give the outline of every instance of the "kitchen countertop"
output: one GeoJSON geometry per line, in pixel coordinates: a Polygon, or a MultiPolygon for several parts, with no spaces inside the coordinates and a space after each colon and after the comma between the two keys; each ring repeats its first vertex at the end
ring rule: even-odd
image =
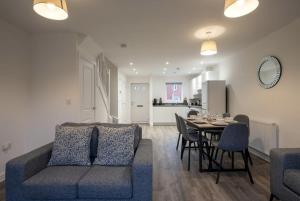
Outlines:
{"type": "Polygon", "coordinates": [[[160,105],[153,105],[153,107],[188,107],[188,105],[180,104],[164,104],[160,105]]]}

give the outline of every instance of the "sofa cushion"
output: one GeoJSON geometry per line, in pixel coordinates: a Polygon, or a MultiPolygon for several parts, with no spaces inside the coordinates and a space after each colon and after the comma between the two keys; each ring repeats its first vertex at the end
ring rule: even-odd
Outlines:
{"type": "Polygon", "coordinates": [[[102,123],[98,125],[100,125],[106,127],[118,128],[122,128],[132,126],[134,127],[134,150],[136,151],[140,142],[142,138],[142,128],[140,127],[136,124],[116,124],[106,123],[102,123]]]}
{"type": "Polygon", "coordinates": [[[298,169],[288,169],[284,171],[284,181],[283,181],[285,186],[289,188],[291,190],[299,195],[300,193],[300,170],[298,169]]]}
{"type": "Polygon", "coordinates": [[[23,183],[23,194],[27,199],[40,200],[45,200],[66,199],[73,199],[77,198],[77,186],[79,181],[88,171],[91,167],[75,166],[52,166],[48,167],[32,177],[27,180],[23,183]]]}
{"type": "MultiPolygon", "coordinates": [[[[134,136],[135,134],[134,143],[134,150],[136,151],[140,142],[142,138],[142,128],[136,124],[122,124],[104,123],[97,122],[93,123],[79,123],[65,122],[67,123],[63,123],[62,126],[74,127],[87,126],[102,126],[115,128],[119,128],[133,126],[135,127],[134,136]]],[[[95,158],[97,157],[97,146],[94,150],[95,147],[91,145],[91,148],[91,149],[94,148],[91,151],[91,155],[95,158]],[[93,154],[96,153],[96,155],[93,154]]],[[[94,137],[92,137],[92,139],[91,144],[94,143],[95,145],[95,141],[93,141],[94,137]]],[[[97,145],[99,144],[97,143],[96,143],[97,145]]],[[[98,136],[98,133],[97,134],[98,136]]],[[[97,139],[98,141],[98,138],[97,139]]]]}
{"type": "Polygon", "coordinates": [[[97,157],[93,164],[100,165],[131,165],[134,155],[134,131],[135,127],[131,126],[130,127],[114,128],[110,127],[98,126],[99,131],[98,148],[97,157]]]}
{"type": "Polygon", "coordinates": [[[77,123],[65,122],[67,123],[64,123],[60,126],[67,127],[93,127],[92,136],[91,134],[90,149],[90,157],[92,163],[97,156],[98,138],[98,129],[94,124],[84,123],[77,123]]]}
{"type": "Polygon", "coordinates": [[[56,130],[55,139],[53,146],[52,154],[48,166],[58,165],[91,165],[90,156],[90,148],[91,136],[93,128],[91,127],[70,127],[56,126],[56,130]]]}
{"type": "Polygon", "coordinates": [[[131,171],[131,167],[127,166],[128,167],[106,166],[92,166],[89,172],[79,181],[78,186],[78,197],[81,199],[127,199],[132,197],[132,188],[131,171]]]}

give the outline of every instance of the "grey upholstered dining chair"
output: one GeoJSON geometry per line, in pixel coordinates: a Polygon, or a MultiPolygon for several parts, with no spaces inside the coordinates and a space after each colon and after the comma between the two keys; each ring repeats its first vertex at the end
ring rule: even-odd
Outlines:
{"type": "MultiPolygon", "coordinates": [[[[199,146],[200,145],[202,141],[202,145],[204,144],[206,146],[200,146],[199,147],[205,148],[209,149],[208,145],[208,141],[201,133],[197,132],[191,132],[189,131],[185,121],[182,117],[178,116],[177,116],[179,121],[180,129],[180,130],[182,134],[182,139],[181,156],[181,160],[183,157],[184,149],[187,148],[188,148],[188,170],[190,170],[190,159],[191,147],[192,149],[191,145],[193,142],[195,147],[196,142],[199,146]],[[186,143],[188,143],[188,147],[186,147],[186,143]]],[[[199,152],[199,164],[201,159],[200,151],[199,152]]],[[[209,152],[208,149],[207,152],[209,152]]]]}
{"type": "Polygon", "coordinates": [[[199,111],[194,110],[190,110],[187,115],[187,117],[189,117],[193,115],[198,115],[199,113],[199,111]]]}
{"type": "Polygon", "coordinates": [[[177,151],[178,149],[178,148],[180,140],[182,133],[181,132],[180,123],[178,118],[178,114],[176,112],[175,114],[176,124],[178,132],[178,138],[176,148],[177,151]]]}
{"type": "Polygon", "coordinates": [[[244,161],[245,167],[245,171],[247,171],[251,182],[252,184],[254,183],[248,164],[248,159],[245,154],[248,147],[249,135],[249,131],[248,127],[244,124],[238,123],[234,123],[236,124],[231,124],[227,126],[224,130],[222,134],[219,142],[217,146],[218,149],[222,151],[219,170],[217,176],[216,183],[220,182],[219,181],[220,175],[222,169],[223,161],[223,157],[225,152],[233,153],[236,152],[240,152],[242,155],[244,161]]]}
{"type": "MultiPolygon", "coordinates": [[[[250,121],[248,116],[243,114],[239,114],[235,116],[234,119],[236,121],[240,123],[246,124],[249,130],[249,136],[250,134],[250,121]]],[[[249,159],[250,164],[253,165],[253,162],[248,148],[247,147],[246,153],[246,157],[250,158],[249,159]]]]}

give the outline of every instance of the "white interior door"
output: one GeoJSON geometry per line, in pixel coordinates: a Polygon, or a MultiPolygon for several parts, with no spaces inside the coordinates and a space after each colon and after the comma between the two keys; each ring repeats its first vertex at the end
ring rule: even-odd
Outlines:
{"type": "Polygon", "coordinates": [[[135,84],[131,84],[131,121],[134,123],[149,123],[149,85],[147,84],[139,84],[133,83],[135,84]]]}
{"type": "Polygon", "coordinates": [[[93,122],[95,119],[95,68],[94,64],[91,63],[82,59],[80,61],[80,75],[81,95],[81,109],[80,113],[81,118],[81,122],[93,122]]]}

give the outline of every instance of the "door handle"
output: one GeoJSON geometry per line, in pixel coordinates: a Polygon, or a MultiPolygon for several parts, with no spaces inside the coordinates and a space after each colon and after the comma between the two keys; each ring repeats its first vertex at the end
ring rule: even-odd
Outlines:
{"type": "Polygon", "coordinates": [[[143,107],[143,105],[137,105],[137,107],[143,107]]]}

